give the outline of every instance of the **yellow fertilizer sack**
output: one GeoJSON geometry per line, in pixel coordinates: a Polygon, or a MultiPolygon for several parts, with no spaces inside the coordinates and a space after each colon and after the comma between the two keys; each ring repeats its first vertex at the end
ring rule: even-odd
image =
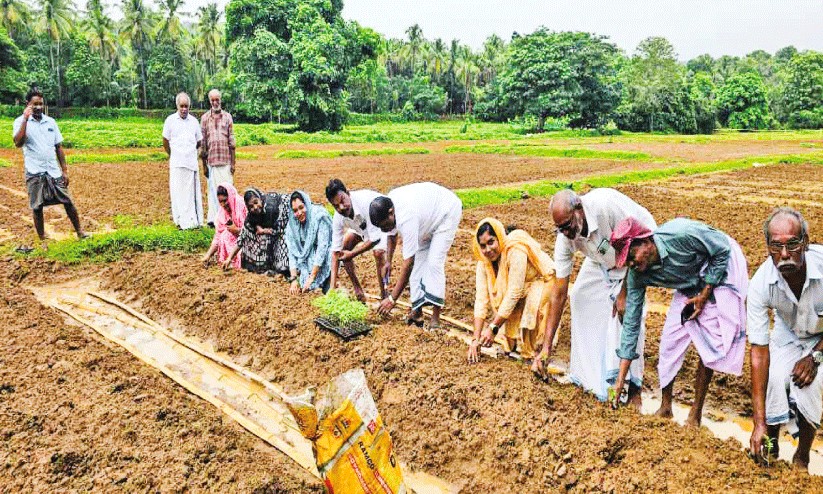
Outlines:
{"type": "Polygon", "coordinates": [[[394,455],[390,436],[383,424],[362,369],[354,369],[339,376],[329,383],[327,391],[318,404],[313,404],[313,395],[305,394],[286,401],[300,427],[303,435],[312,441],[318,470],[324,480],[327,492],[334,494],[401,494],[407,492],[403,479],[399,463],[394,455]]]}

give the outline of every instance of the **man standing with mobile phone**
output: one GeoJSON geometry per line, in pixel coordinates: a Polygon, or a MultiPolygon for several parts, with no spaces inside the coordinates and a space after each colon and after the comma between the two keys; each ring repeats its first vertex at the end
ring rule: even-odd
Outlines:
{"type": "Polygon", "coordinates": [[[658,371],[663,401],[656,415],[671,419],[674,380],[682,364],[689,345],[694,344],[700,358],[694,384],[695,398],[685,425],[696,427],[700,425],[705,397],[714,371],[741,375],[746,346],[745,324],[746,314],[745,302],[748,286],[748,276],[746,260],[738,244],[726,234],[703,223],[685,218],[677,218],[662,225],[653,232],[634,218],[627,218],[613,230],[610,240],[617,253],[617,265],[630,267],[626,279],[627,291],[620,347],[616,353],[621,359],[615,390],[621,390],[631,362],[639,357],[637,348],[646,287],[653,286],[676,289],[660,339],[658,371]]]}
{"type": "Polygon", "coordinates": [[[32,88],[27,95],[27,105],[22,115],[13,122],[13,139],[16,147],[23,147],[25,175],[29,200],[32,211],[35,228],[43,248],[47,249],[47,241],[44,224],[43,207],[62,203],[79,239],[87,238],[81,226],[79,216],[68,190],[69,181],[67,164],[62,145],[63,137],[54,119],[44,114],[45,101],[43,93],[37,88],[32,88]]]}

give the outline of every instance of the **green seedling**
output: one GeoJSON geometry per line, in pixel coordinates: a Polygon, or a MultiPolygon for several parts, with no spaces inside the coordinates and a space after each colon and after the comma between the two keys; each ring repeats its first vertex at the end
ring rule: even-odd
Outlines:
{"type": "Polygon", "coordinates": [[[312,301],[312,305],[320,309],[323,314],[337,319],[344,324],[349,324],[355,322],[361,322],[365,320],[369,310],[367,306],[355,300],[351,300],[345,293],[336,290],[332,290],[327,294],[312,301]]]}
{"type": "Polygon", "coordinates": [[[774,448],[774,442],[776,441],[767,435],[763,435],[763,442],[761,445],[761,454],[767,466],[770,466],[771,456],[772,458],[772,452],[774,448]]]}

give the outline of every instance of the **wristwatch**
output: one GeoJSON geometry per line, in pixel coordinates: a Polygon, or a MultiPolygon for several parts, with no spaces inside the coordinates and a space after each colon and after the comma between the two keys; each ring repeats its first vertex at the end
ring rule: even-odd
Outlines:
{"type": "Polygon", "coordinates": [[[495,324],[493,322],[489,324],[489,328],[492,332],[495,336],[499,328],[499,326],[495,324]]]}
{"type": "Polygon", "coordinates": [[[823,361],[823,352],[822,352],[818,350],[814,350],[811,355],[813,360],[815,364],[819,366],[823,361]]]}

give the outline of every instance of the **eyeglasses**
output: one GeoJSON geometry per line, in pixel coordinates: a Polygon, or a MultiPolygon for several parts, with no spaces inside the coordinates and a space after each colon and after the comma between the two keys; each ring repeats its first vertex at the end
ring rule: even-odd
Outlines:
{"type": "Polygon", "coordinates": [[[804,244],[803,240],[798,239],[794,239],[785,243],[775,242],[770,242],[768,245],[768,249],[770,253],[775,254],[781,254],[784,248],[790,253],[794,253],[798,252],[802,250],[804,244]]]}
{"type": "Polygon", "coordinates": [[[555,232],[556,233],[561,233],[569,231],[572,229],[572,225],[574,221],[574,216],[572,216],[569,220],[559,225],[556,225],[555,232]]]}

